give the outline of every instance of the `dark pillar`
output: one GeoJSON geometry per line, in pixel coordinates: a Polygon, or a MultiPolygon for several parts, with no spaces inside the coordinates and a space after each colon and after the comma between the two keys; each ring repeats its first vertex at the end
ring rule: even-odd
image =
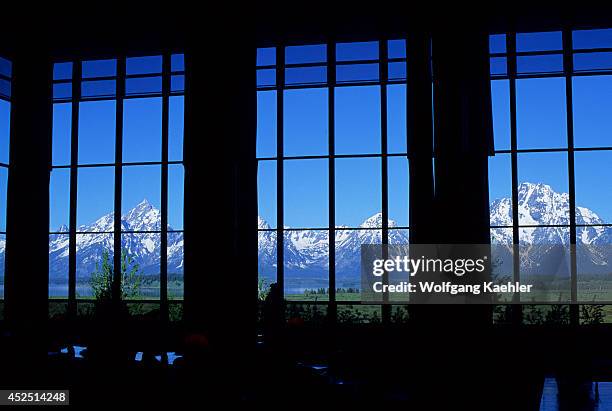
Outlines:
{"type": "Polygon", "coordinates": [[[185,159],[186,175],[185,198],[185,317],[191,324],[207,332],[212,344],[220,348],[234,347],[254,341],[257,288],[257,214],[255,144],[256,131],[255,46],[247,41],[243,44],[205,43],[206,48],[195,47],[186,57],[187,67],[185,130],[185,159]]]}
{"type": "Polygon", "coordinates": [[[410,242],[414,244],[428,244],[434,242],[433,211],[434,196],[433,165],[433,128],[432,95],[431,60],[430,48],[431,41],[430,37],[424,33],[410,35],[407,40],[407,54],[410,67],[407,76],[407,105],[408,149],[410,180],[409,186],[411,203],[409,208],[410,242]]]}
{"type": "Polygon", "coordinates": [[[14,325],[35,329],[44,325],[48,314],[48,263],[49,189],[52,118],[52,88],[51,81],[52,65],[45,53],[35,48],[24,47],[24,52],[13,59],[13,69],[10,160],[11,164],[8,187],[7,221],[6,282],[6,319],[14,325]]]}

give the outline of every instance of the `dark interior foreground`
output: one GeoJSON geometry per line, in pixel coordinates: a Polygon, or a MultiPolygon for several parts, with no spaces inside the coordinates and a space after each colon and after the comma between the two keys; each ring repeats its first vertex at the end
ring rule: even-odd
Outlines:
{"type": "Polygon", "coordinates": [[[413,13],[389,9],[387,13],[310,13],[274,18],[260,10],[233,15],[226,10],[195,18],[195,5],[165,14],[130,12],[120,18],[104,11],[73,17],[50,10],[50,18],[7,19],[1,29],[0,51],[13,61],[10,168],[7,206],[5,292],[0,342],[0,389],[70,389],[71,404],[148,404],[250,400],[284,404],[400,400],[416,409],[540,409],[545,378],[557,378],[559,409],[605,409],[591,397],[590,383],[612,381],[612,358],[607,349],[612,339],[610,324],[580,325],[577,303],[569,305],[568,324],[524,325],[521,305],[509,307],[504,322],[495,321],[492,306],[409,306],[407,321],[393,321],[390,309],[382,306],[380,323],[343,324],[338,321],[340,304],[329,302],[323,319],[314,324],[294,319],[269,329],[258,323],[257,272],[257,180],[255,147],[257,123],[255,61],[257,47],[407,38],[410,169],[410,243],[420,244],[487,244],[490,240],[487,161],[493,150],[491,141],[488,34],[612,27],[612,12],[604,9],[562,11],[491,8],[480,16],[467,10],[441,15],[436,11],[413,13]],[[50,319],[49,280],[49,177],[51,150],[52,63],[56,61],[184,52],[185,56],[185,187],[184,226],[185,244],[184,299],[179,302],[183,318],[171,321],[172,304],[161,300],[153,314],[121,319],[112,315],[93,321],[79,317],[74,301],[67,301],[65,315],[50,319]],[[434,111],[428,67],[429,40],[433,43],[434,111]],[[435,215],[456,215],[452,227],[435,215]],[[169,365],[168,352],[181,355],[169,365]],[[86,347],[85,353],[75,352],[75,347],[86,347]]]}

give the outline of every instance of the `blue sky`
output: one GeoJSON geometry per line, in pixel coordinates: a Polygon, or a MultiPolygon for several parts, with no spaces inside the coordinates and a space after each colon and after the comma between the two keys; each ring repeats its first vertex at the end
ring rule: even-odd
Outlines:
{"type": "MultiPolygon", "coordinates": [[[[124,100],[124,127],[123,162],[161,161],[161,97],[124,100]]],[[[115,100],[81,102],[79,109],[79,164],[103,164],[115,162],[115,100]]],[[[82,167],[78,170],[77,225],[89,224],[113,210],[114,186],[114,166],[82,167]]],[[[122,214],[146,199],[159,210],[161,206],[161,165],[136,165],[123,167],[122,214]]],[[[71,108],[69,103],[54,104],[53,121],[53,143],[52,156],[54,165],[68,165],[70,160],[71,108]]],[[[69,221],[69,171],[65,169],[54,169],[51,178],[50,192],[51,198],[50,229],[55,230],[69,221]]],[[[169,193],[168,223],[175,229],[182,229],[183,197],[183,169],[181,165],[170,165],[168,183],[169,193]]],[[[169,160],[182,160],[183,111],[184,107],[183,97],[175,96],[170,98],[169,160]]]]}
{"type": "MultiPolygon", "coordinates": [[[[335,124],[336,142],[335,149],[337,154],[380,154],[381,144],[380,86],[337,87],[335,99],[335,124]]],[[[306,160],[284,160],[284,177],[285,225],[297,228],[328,227],[328,159],[310,159],[306,160]]],[[[323,88],[284,91],[284,156],[315,156],[328,154],[328,90],[323,88]]],[[[336,225],[358,227],[365,219],[381,211],[381,160],[377,158],[336,158],[336,225]]],[[[388,89],[388,149],[390,153],[406,153],[406,91],[404,85],[390,85],[388,89]]],[[[389,217],[402,226],[408,226],[408,170],[406,157],[390,158],[388,163],[390,183],[393,187],[389,199],[389,217]]],[[[259,91],[258,96],[258,157],[276,157],[276,91],[259,91]]],[[[276,227],[276,175],[275,160],[259,161],[259,213],[272,227],[276,227]]]]}
{"type": "MultiPolygon", "coordinates": [[[[519,149],[567,148],[567,111],[564,78],[517,79],[516,86],[517,110],[517,144],[519,149]]],[[[380,86],[363,86],[336,88],[335,105],[336,154],[366,154],[380,152],[380,86]]],[[[323,88],[284,91],[284,156],[328,155],[328,90],[323,88]]],[[[284,181],[285,225],[293,227],[326,227],[328,223],[328,159],[318,160],[286,160],[284,181]]],[[[336,221],[338,225],[357,226],[368,217],[380,210],[381,176],[380,159],[336,159],[336,221]]],[[[612,146],[612,76],[590,76],[573,78],[574,130],[576,147],[612,146]]],[[[612,192],[605,184],[612,179],[610,168],[612,153],[602,152],[576,153],[575,160],[576,199],[578,205],[587,207],[598,213],[605,221],[612,222],[612,192]],[[597,185],[593,181],[605,182],[597,185]]],[[[559,192],[568,192],[568,155],[562,152],[520,154],[518,158],[518,182],[544,182],[559,192]]],[[[259,91],[258,96],[258,157],[276,157],[276,91],[259,91]]],[[[401,225],[408,225],[407,161],[403,158],[389,158],[389,215],[401,225]]],[[[405,86],[388,86],[388,145],[390,153],[406,151],[405,86]]],[[[509,82],[505,80],[492,81],[495,145],[498,150],[510,149],[510,109],[509,82]]],[[[276,170],[274,161],[259,161],[259,213],[272,227],[276,227],[276,170]]],[[[500,154],[490,159],[490,200],[511,196],[511,163],[509,154],[500,154]]],[[[521,51],[558,50],[562,45],[560,32],[522,34],[517,36],[517,48],[521,51]]],[[[612,43],[612,30],[593,33],[574,32],[575,47],[586,49],[612,43]]],[[[287,50],[293,62],[311,62],[324,60],[324,47],[311,47],[300,57],[298,48],[287,50]]],[[[492,40],[492,51],[505,52],[505,37],[499,36],[492,40]]],[[[262,64],[274,64],[273,54],[262,54],[262,64]]],[[[588,64],[590,58],[582,55],[583,64],[588,64]]]]}
{"type": "MultiPolygon", "coordinates": [[[[517,145],[519,149],[567,148],[567,114],[564,78],[517,79],[517,145]]],[[[573,114],[575,147],[588,148],[603,146],[612,147],[612,76],[573,77],[573,114]]],[[[597,151],[593,152],[575,152],[576,204],[594,210],[607,222],[612,222],[612,168],[612,152],[597,151]]],[[[544,182],[559,192],[567,192],[569,187],[567,154],[562,152],[549,153],[527,153],[518,155],[518,172],[519,182],[544,182]]],[[[508,149],[510,144],[509,84],[507,80],[495,80],[492,85],[495,143],[497,149],[508,149]]],[[[490,199],[511,197],[510,155],[500,154],[490,160],[490,199]]]]}

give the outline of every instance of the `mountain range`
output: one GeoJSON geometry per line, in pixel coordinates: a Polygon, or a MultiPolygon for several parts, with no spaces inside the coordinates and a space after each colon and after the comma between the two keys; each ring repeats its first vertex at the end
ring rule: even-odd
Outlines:
{"type": "MultiPolygon", "coordinates": [[[[569,225],[569,194],[555,192],[548,184],[524,182],[518,188],[519,224],[539,226],[519,228],[520,245],[559,244],[567,245],[569,241],[569,229],[551,226],[569,225]]],[[[322,280],[328,278],[328,230],[293,230],[286,228],[284,246],[286,284],[294,284],[296,290],[323,287],[322,280]]],[[[122,246],[141,268],[145,274],[159,274],[160,234],[131,232],[160,230],[161,212],[147,201],[143,201],[121,217],[122,230],[129,232],[122,235],[122,246]]],[[[359,287],[360,245],[381,243],[381,216],[380,212],[366,219],[358,228],[337,227],[335,240],[336,256],[336,279],[338,287],[359,287]]],[[[87,279],[99,261],[104,250],[112,250],[113,236],[107,232],[113,231],[113,213],[102,216],[92,224],[80,226],[77,231],[87,234],[77,234],[77,279],[87,279]]],[[[267,222],[260,217],[258,221],[259,235],[259,275],[272,281],[275,276],[276,268],[276,232],[270,228],[267,222]]],[[[50,281],[65,281],[68,269],[68,231],[66,226],[57,229],[60,234],[50,234],[49,247],[50,281]]],[[[612,227],[577,227],[578,244],[593,246],[612,245],[612,227]]],[[[168,274],[183,273],[183,233],[169,233],[168,244],[168,274]]],[[[492,226],[512,226],[512,209],[510,197],[493,200],[490,206],[490,220],[492,226]]],[[[578,225],[606,224],[597,214],[588,208],[576,206],[576,221],[578,225]]],[[[508,228],[491,229],[492,243],[510,246],[512,242],[512,229],[508,228]]],[[[394,229],[396,222],[389,220],[389,243],[394,244],[408,244],[408,230],[394,229]]],[[[583,250],[582,262],[589,261],[594,268],[605,266],[612,256],[583,250]]],[[[0,238],[0,266],[3,265],[5,240],[0,238]]],[[[531,258],[536,266],[545,257],[536,253],[531,258]]],[[[547,253],[540,246],[539,253],[547,253]]]]}
{"type": "MultiPolygon", "coordinates": [[[[154,275],[159,274],[161,233],[148,233],[144,231],[159,231],[161,227],[161,215],[160,210],[156,208],[145,199],[121,217],[122,235],[122,248],[138,264],[144,275],[154,275]]],[[[109,233],[113,231],[114,222],[113,213],[103,216],[91,224],[78,227],[77,231],[84,234],[77,234],[76,248],[77,270],[77,281],[88,279],[101,259],[104,251],[113,250],[113,234],[109,233]]],[[[51,234],[49,238],[49,254],[50,282],[66,280],[68,269],[69,243],[67,234],[61,234],[69,231],[65,225],[57,230],[60,234],[51,234]]],[[[168,274],[182,274],[183,264],[183,232],[168,233],[168,274]]],[[[173,227],[169,226],[167,230],[171,231],[173,227]]]]}

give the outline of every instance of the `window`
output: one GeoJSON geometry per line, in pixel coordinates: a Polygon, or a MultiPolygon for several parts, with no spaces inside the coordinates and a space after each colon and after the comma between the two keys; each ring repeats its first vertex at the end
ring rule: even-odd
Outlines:
{"type": "MultiPolygon", "coordinates": [[[[347,309],[360,300],[360,244],[408,243],[408,176],[406,108],[406,40],[393,40],[261,48],[257,52],[257,81],[258,121],[257,125],[259,269],[260,288],[278,282],[286,299],[295,303],[322,303],[346,304],[347,309]]],[[[376,322],[379,307],[364,315],[376,322]]]]}
{"type": "Polygon", "coordinates": [[[0,299],[4,299],[5,256],[6,234],[6,216],[7,190],[9,169],[10,129],[11,93],[12,63],[8,60],[0,57],[0,299]]]}
{"type": "MultiPolygon", "coordinates": [[[[530,245],[576,245],[576,251],[554,278],[548,279],[552,288],[551,299],[585,303],[612,302],[611,235],[612,212],[609,186],[612,181],[608,168],[612,157],[612,144],[610,106],[612,102],[612,30],[567,30],[562,32],[502,34],[490,36],[491,68],[491,82],[496,152],[489,162],[491,213],[491,237],[493,243],[530,245]]],[[[541,274],[521,258],[520,267],[514,267],[511,257],[503,266],[504,274],[523,279],[541,274]]],[[[546,255],[541,255],[531,262],[537,265],[546,260],[546,255]]],[[[574,311],[575,321],[580,313],[574,311]]]]}
{"type": "Polygon", "coordinates": [[[183,230],[184,176],[183,161],[184,67],[182,54],[62,62],[54,64],[52,169],[50,186],[49,297],[55,299],[68,299],[69,303],[95,298],[95,278],[118,271],[124,265],[124,276],[133,271],[138,280],[128,282],[123,291],[125,298],[164,303],[170,300],[183,299],[183,230]]]}

